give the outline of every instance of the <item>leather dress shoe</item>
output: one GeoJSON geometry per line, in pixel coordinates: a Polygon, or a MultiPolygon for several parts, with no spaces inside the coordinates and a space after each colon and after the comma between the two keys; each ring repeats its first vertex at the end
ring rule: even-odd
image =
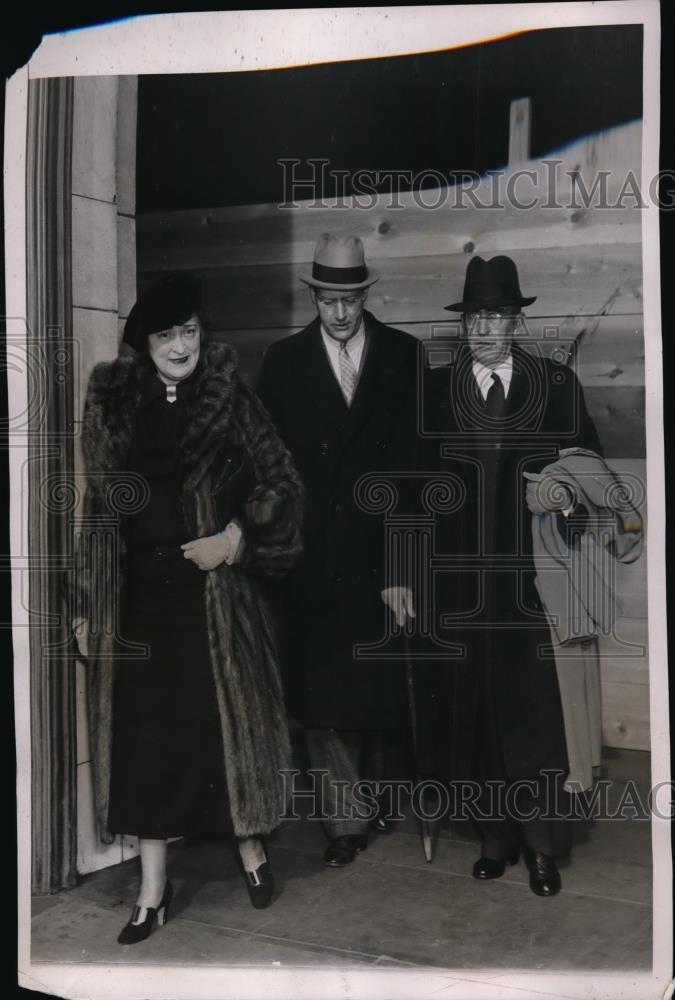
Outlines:
{"type": "Polygon", "coordinates": [[[517,851],[506,859],[498,860],[487,858],[483,856],[474,864],[472,873],[474,878],[481,880],[495,879],[501,877],[504,873],[506,864],[514,865],[518,862],[519,856],[519,852],[517,851]]]}
{"type": "Polygon", "coordinates": [[[117,939],[120,944],[127,945],[138,943],[146,939],[150,934],[156,921],[158,927],[162,927],[168,918],[169,908],[173,895],[173,889],[170,883],[166,881],[162,897],[157,907],[143,907],[136,904],[133,909],[131,918],[120,933],[117,939]]]}
{"type": "Polygon", "coordinates": [[[240,864],[249,898],[254,908],[263,909],[269,905],[273,897],[275,888],[273,874],[269,863],[268,860],[252,871],[247,870],[240,864]]]}
{"type": "Polygon", "coordinates": [[[265,839],[261,837],[259,840],[266,860],[253,870],[246,869],[238,851],[237,858],[240,870],[243,876],[247,892],[252,905],[257,909],[262,909],[269,905],[273,898],[275,887],[274,878],[267,854],[265,839]]]}
{"type": "Polygon", "coordinates": [[[331,840],[324,854],[324,865],[331,867],[343,867],[354,861],[357,854],[367,848],[367,834],[361,835],[349,834],[351,835],[343,835],[331,840]]]}
{"type": "Polygon", "coordinates": [[[526,850],[524,854],[526,863],[530,873],[529,882],[530,888],[533,893],[545,897],[556,895],[561,890],[561,881],[559,873],[553,859],[540,852],[531,852],[526,850]]]}

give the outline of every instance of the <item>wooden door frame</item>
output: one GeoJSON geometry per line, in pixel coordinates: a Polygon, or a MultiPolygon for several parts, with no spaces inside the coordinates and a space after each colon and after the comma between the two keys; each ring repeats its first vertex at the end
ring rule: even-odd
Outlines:
{"type": "Polygon", "coordinates": [[[63,486],[73,474],[73,397],[71,235],[73,78],[50,78],[30,81],[28,92],[28,121],[26,149],[26,246],[28,353],[27,375],[29,399],[33,400],[26,473],[28,519],[30,687],[32,786],[32,891],[37,894],[52,893],[76,884],[77,823],[75,663],[69,637],[63,585],[64,573],[72,546],[72,517],[63,500],[63,486]]]}

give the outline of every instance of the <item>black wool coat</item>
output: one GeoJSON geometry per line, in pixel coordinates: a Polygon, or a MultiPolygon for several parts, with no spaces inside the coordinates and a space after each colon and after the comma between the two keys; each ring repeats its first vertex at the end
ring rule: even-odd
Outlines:
{"type": "Polygon", "coordinates": [[[526,504],[524,471],[537,472],[557,457],[560,448],[581,447],[602,453],[597,433],[587,411],[580,383],[571,369],[512,346],[513,374],[499,437],[488,419],[473,372],[470,351],[462,344],[451,365],[425,373],[424,422],[431,436],[425,444],[428,466],[454,474],[464,486],[464,501],[453,514],[437,516],[435,551],[448,559],[445,571],[438,576],[431,606],[417,611],[429,615],[439,637],[462,648],[461,658],[416,665],[415,674],[419,762],[422,771],[453,779],[475,778],[481,736],[477,730],[480,699],[494,698],[497,741],[507,776],[513,780],[532,778],[544,767],[567,771],[567,756],[555,663],[550,651],[551,635],[536,588],[532,551],[531,514],[526,504]]]}
{"type": "Polygon", "coordinates": [[[358,659],[353,652],[356,644],[376,643],[384,637],[391,614],[380,598],[385,582],[383,516],[363,510],[355,500],[355,487],[361,476],[400,468],[400,443],[414,414],[418,341],[412,336],[379,323],[369,312],[363,312],[367,341],[359,382],[351,406],[347,406],[324,347],[318,318],[302,331],[270,346],[265,357],[257,390],[297,466],[306,490],[302,558],[284,586],[285,621],[284,672],[290,714],[307,727],[361,730],[408,726],[410,721],[403,663],[399,660],[358,659]]]}
{"type": "MultiPolygon", "coordinates": [[[[290,457],[255,394],[238,378],[236,352],[226,344],[210,343],[203,348],[189,397],[185,430],[178,448],[181,485],[181,501],[189,539],[210,536],[222,529],[222,499],[235,469],[245,460],[252,466],[252,480],[242,521],[246,547],[243,561],[231,567],[224,563],[205,574],[205,604],[210,660],[222,737],[222,763],[235,835],[245,837],[273,830],[286,808],[279,770],[290,766],[290,745],[281,681],[269,614],[262,588],[264,580],[284,575],[299,558],[302,486],[290,457]]],[[[96,814],[102,840],[109,843],[113,839],[107,828],[113,725],[113,690],[115,661],[131,654],[119,633],[125,590],[126,550],[119,520],[143,499],[143,483],[125,473],[133,429],[148,368],[131,350],[114,361],[95,366],[90,379],[84,411],[82,443],[87,479],[71,617],[89,621],[88,699],[96,814]]]]}

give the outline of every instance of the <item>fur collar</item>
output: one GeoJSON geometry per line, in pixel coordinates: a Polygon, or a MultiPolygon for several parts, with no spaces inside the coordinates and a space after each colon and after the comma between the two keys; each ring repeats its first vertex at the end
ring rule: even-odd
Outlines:
{"type": "MultiPolygon", "coordinates": [[[[83,451],[88,472],[112,472],[124,469],[129,451],[135,418],[141,401],[143,387],[148,371],[147,361],[126,348],[115,361],[96,365],[91,376],[85,409],[83,433],[83,451]]],[[[185,474],[184,489],[193,488],[208,464],[216,442],[221,441],[231,428],[234,399],[239,381],[236,352],[229,344],[213,342],[205,345],[186,401],[187,413],[186,428],[179,446],[179,460],[185,474]]]]}

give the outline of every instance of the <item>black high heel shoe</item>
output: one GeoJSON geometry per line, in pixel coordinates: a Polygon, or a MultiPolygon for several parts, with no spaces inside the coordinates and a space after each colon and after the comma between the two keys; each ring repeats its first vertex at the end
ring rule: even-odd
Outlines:
{"type": "Polygon", "coordinates": [[[146,939],[150,935],[156,918],[159,927],[163,926],[168,918],[168,910],[173,894],[173,888],[167,880],[161,900],[157,907],[141,907],[135,904],[130,920],[121,931],[117,939],[119,944],[134,944],[146,939]],[[138,918],[145,909],[145,918],[138,922],[138,918]]]}
{"type": "MultiPolygon", "coordinates": [[[[254,908],[262,909],[268,906],[272,899],[275,887],[273,875],[268,859],[252,871],[245,869],[239,855],[239,861],[245,884],[250,900],[254,908]]],[[[266,854],[266,848],[263,841],[263,848],[266,854]]]]}

